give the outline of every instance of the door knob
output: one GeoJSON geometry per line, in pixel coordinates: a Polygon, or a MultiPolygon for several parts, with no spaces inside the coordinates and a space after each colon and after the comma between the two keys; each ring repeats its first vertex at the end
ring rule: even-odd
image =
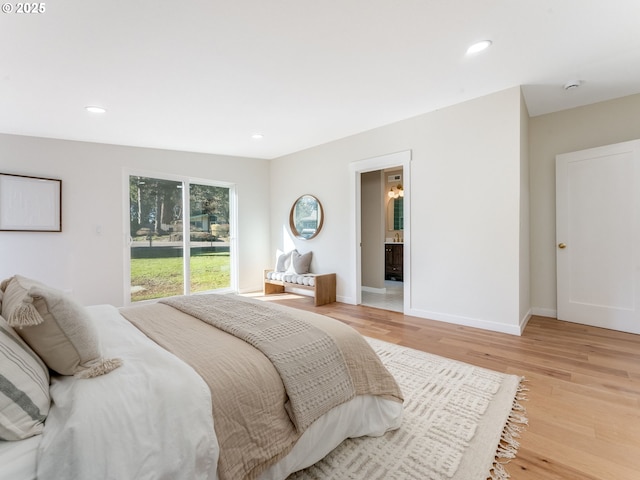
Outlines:
{"type": "Polygon", "coordinates": [[[559,243],[558,246],[561,250],[562,249],[566,248],[566,244],[564,243],[559,243]]]}

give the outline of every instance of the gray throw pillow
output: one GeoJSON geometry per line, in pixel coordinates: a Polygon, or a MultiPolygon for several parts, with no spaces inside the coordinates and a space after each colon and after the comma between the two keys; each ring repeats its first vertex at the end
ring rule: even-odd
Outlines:
{"type": "Polygon", "coordinates": [[[289,270],[297,274],[305,274],[309,273],[310,269],[310,265],[312,257],[312,252],[308,252],[304,254],[300,254],[295,250],[291,252],[291,266],[289,270]]]}

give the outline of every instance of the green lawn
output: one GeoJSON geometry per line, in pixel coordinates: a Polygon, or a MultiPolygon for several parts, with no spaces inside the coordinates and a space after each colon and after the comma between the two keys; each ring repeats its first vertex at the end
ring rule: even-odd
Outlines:
{"type": "MultiPolygon", "coordinates": [[[[179,257],[169,258],[137,258],[131,259],[131,285],[132,289],[131,298],[132,302],[183,294],[183,258],[179,257]]],[[[211,253],[194,256],[190,259],[191,279],[191,293],[230,287],[230,259],[228,251],[223,253],[211,253]]]]}

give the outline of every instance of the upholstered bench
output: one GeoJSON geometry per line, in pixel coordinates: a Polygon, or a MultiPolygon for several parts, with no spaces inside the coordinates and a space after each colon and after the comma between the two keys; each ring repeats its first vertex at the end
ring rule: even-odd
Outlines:
{"type": "Polygon", "coordinates": [[[271,270],[265,270],[263,280],[263,291],[265,295],[277,293],[285,293],[285,287],[298,288],[312,291],[316,306],[322,305],[336,301],[336,273],[320,274],[315,274],[309,273],[303,274],[299,274],[287,272],[279,272],[271,270]]]}
{"type": "Polygon", "coordinates": [[[312,252],[301,254],[295,249],[285,253],[277,250],[275,268],[271,270],[265,270],[263,277],[263,291],[265,295],[285,292],[286,287],[309,290],[313,292],[316,306],[322,305],[336,301],[336,273],[322,274],[316,274],[310,273],[310,268],[312,252]]]}

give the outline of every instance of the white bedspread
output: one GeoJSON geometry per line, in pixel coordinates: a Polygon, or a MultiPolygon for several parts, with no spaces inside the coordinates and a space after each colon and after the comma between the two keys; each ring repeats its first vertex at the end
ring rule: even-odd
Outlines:
{"type": "Polygon", "coordinates": [[[151,341],[122,317],[113,306],[92,306],[89,311],[97,324],[105,356],[123,358],[123,366],[104,376],[88,379],[77,379],[73,377],[57,377],[52,381],[51,392],[53,403],[39,447],[37,472],[38,480],[105,479],[174,480],[214,479],[218,456],[218,446],[213,427],[210,395],[207,385],[190,367],[151,341]]]}

